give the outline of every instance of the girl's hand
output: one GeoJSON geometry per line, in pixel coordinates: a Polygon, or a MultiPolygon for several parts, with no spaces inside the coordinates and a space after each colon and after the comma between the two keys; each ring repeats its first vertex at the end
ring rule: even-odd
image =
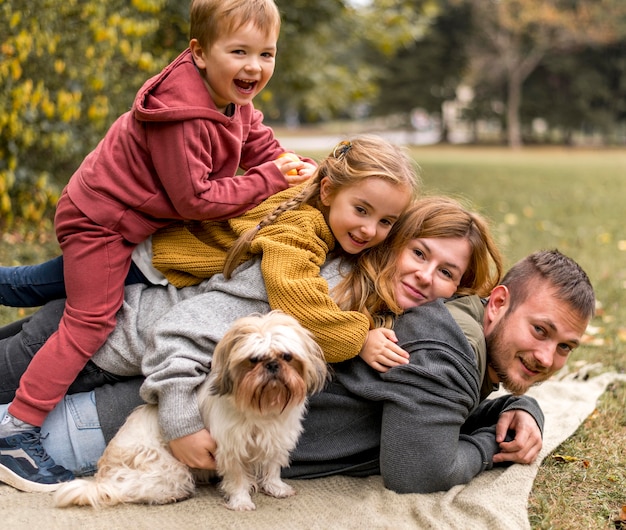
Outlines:
{"type": "Polygon", "coordinates": [[[376,328],[368,332],[368,336],[364,345],[359,355],[369,366],[378,371],[383,373],[395,366],[409,363],[409,354],[397,345],[397,338],[392,330],[384,328],[376,328]]]}
{"type": "Polygon", "coordinates": [[[169,447],[174,457],[184,464],[192,468],[199,469],[216,470],[216,464],[214,456],[217,447],[215,442],[208,430],[204,429],[195,433],[169,441],[169,447]]]}

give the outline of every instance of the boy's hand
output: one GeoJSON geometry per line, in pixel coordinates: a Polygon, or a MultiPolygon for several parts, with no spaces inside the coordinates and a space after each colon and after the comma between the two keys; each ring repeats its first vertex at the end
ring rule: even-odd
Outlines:
{"type": "Polygon", "coordinates": [[[312,175],[316,168],[313,164],[301,161],[298,156],[293,153],[283,153],[274,162],[281,172],[282,172],[290,187],[292,187],[305,181],[312,175]]]}
{"type": "Polygon", "coordinates": [[[359,355],[369,366],[378,371],[383,373],[387,371],[392,367],[409,363],[409,354],[396,344],[397,339],[393,330],[382,328],[376,328],[368,332],[368,336],[365,344],[359,354],[359,355]]]}
{"type": "Polygon", "coordinates": [[[204,429],[195,433],[176,439],[169,441],[169,447],[174,457],[184,464],[192,468],[199,469],[216,470],[216,463],[213,455],[217,447],[215,442],[208,430],[204,429]]]}

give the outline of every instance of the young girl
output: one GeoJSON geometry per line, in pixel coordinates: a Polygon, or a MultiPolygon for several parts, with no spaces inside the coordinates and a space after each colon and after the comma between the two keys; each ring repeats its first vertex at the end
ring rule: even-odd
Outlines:
{"type": "Polygon", "coordinates": [[[277,159],[284,151],[251,102],[272,77],[281,16],[273,0],[195,0],[191,3],[189,48],[139,90],[131,110],[118,118],[92,153],[87,156],[69,181],[57,205],[54,227],[63,253],[63,268],[67,300],[62,324],[28,367],[0,431],[0,468],[13,474],[15,482],[28,492],[53,490],[58,482],[69,480],[73,476],[47,459],[40,442],[39,427],[47,414],[63,396],[73,380],[115,327],[115,316],[123,301],[125,279],[130,269],[132,249],[160,227],[179,219],[222,219],[241,214],[275,193],[311,175],[312,163],[302,169],[306,174],[287,176],[288,171],[306,165],[277,159]],[[32,467],[13,457],[16,452],[28,454],[32,467]],[[240,167],[245,173],[237,176],[240,167]]]}
{"type": "MultiPolygon", "coordinates": [[[[258,258],[242,265],[230,281],[219,275],[199,286],[178,290],[172,288],[130,288],[117,328],[95,359],[101,369],[113,371],[116,366],[134,366],[135,370],[124,375],[138,374],[142,365],[146,378],[141,394],[149,402],[159,404],[161,428],[176,456],[187,465],[200,468],[209,467],[212,440],[203,425],[195,403],[195,389],[205,377],[214,346],[234,319],[255,312],[268,312],[270,308],[258,258]]],[[[410,307],[455,294],[476,294],[486,297],[501,278],[502,260],[484,220],[451,199],[432,197],[419,200],[410,207],[395,226],[385,243],[360,254],[350,263],[340,259],[331,259],[322,267],[321,275],[331,288],[331,294],[343,310],[364,312],[374,322],[390,325],[394,315],[410,307]]],[[[92,470],[106,443],[134,407],[140,403],[137,380],[96,389],[95,394],[77,394],[66,397],[66,405],[56,409],[45,426],[52,434],[45,439],[47,449],[72,469],[92,470]],[[102,432],[96,429],[77,432],[66,419],[74,413],[89,414],[102,424],[102,432]],[[71,448],[80,453],[78,457],[72,454],[71,448]]],[[[54,309],[49,304],[39,311],[20,333],[35,336],[44,334],[55,325],[54,309]]],[[[338,344],[349,342],[343,335],[334,337],[338,344]]],[[[4,351],[4,341],[0,341],[0,351],[4,351]]]]}
{"type": "MultiPolygon", "coordinates": [[[[370,322],[366,315],[358,311],[342,311],[329,296],[327,284],[318,274],[330,252],[346,256],[355,255],[381,244],[417,192],[418,180],[411,161],[399,148],[377,136],[363,135],[352,140],[339,143],[327,158],[321,161],[310,181],[275,195],[256,208],[237,218],[221,222],[203,222],[192,225],[173,225],[158,232],[152,238],[153,264],[177,287],[192,285],[223,271],[228,279],[239,262],[261,255],[261,268],[271,307],[291,314],[305,327],[313,332],[324,353],[328,362],[339,362],[358,355],[369,340],[370,322]]],[[[403,352],[393,344],[387,344],[386,353],[400,362],[403,352]]]]}

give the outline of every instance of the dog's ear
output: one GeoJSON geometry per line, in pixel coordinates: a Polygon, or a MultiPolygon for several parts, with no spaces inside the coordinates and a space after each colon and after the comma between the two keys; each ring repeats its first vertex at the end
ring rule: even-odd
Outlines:
{"type": "Polygon", "coordinates": [[[212,357],[211,364],[211,379],[210,392],[214,395],[224,395],[230,393],[233,389],[234,384],[230,373],[228,359],[228,352],[233,346],[232,342],[234,338],[232,333],[226,335],[217,344],[212,357]]]}
{"type": "Polygon", "coordinates": [[[314,339],[310,339],[308,350],[310,354],[305,364],[307,388],[308,393],[313,394],[322,390],[330,378],[330,370],[328,365],[325,360],[323,352],[321,348],[314,339]]]}

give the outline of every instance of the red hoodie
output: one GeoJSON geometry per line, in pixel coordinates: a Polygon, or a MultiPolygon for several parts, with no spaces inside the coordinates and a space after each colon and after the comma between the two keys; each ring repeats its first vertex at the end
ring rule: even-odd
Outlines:
{"type": "Polygon", "coordinates": [[[139,243],[152,233],[172,220],[220,220],[234,217],[257,205],[270,195],[287,188],[287,181],[273,162],[284,150],[275,138],[271,129],[263,124],[263,115],[250,104],[243,107],[236,106],[232,116],[227,116],[218,111],[192,58],[190,50],[186,50],[160,73],[146,82],[136,96],[132,109],[118,118],[98,145],[84,160],[67,184],[67,192],[72,201],[93,221],[118,232],[131,242],[139,243]],[[235,176],[239,168],[246,172],[242,175],[235,176]]]}

